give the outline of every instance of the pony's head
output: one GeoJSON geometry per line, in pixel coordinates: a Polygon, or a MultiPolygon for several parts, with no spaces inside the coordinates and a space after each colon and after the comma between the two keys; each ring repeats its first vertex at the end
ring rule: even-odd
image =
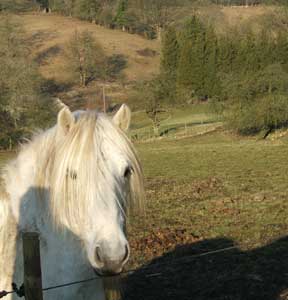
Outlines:
{"type": "Polygon", "coordinates": [[[61,228],[65,228],[73,232],[84,242],[89,261],[96,270],[101,273],[119,273],[129,257],[129,247],[125,233],[125,225],[127,208],[133,204],[140,208],[143,188],[143,183],[141,167],[134,149],[124,132],[129,126],[131,113],[127,105],[123,105],[111,120],[104,114],[93,111],[79,111],[73,114],[66,106],[58,113],[58,119],[54,134],[54,142],[47,146],[47,157],[40,163],[38,179],[49,189],[52,220],[61,228]]]}

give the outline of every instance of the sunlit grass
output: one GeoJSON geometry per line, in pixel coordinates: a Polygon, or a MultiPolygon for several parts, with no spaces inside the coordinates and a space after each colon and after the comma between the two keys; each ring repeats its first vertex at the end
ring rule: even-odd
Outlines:
{"type": "Polygon", "coordinates": [[[148,230],[152,227],[167,227],[188,228],[195,234],[205,238],[226,237],[240,243],[245,247],[253,247],[267,243],[272,239],[280,236],[286,235],[288,226],[288,199],[287,195],[288,185],[288,164],[287,160],[288,146],[287,141],[269,142],[240,138],[221,131],[216,133],[205,135],[200,137],[177,140],[170,139],[147,143],[141,143],[136,145],[142,161],[147,184],[147,220],[143,223],[137,225],[138,230],[148,230]]]}

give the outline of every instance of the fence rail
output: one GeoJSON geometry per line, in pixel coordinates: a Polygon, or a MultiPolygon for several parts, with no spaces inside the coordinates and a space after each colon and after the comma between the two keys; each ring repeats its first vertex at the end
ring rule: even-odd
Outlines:
{"type": "Polygon", "coordinates": [[[208,121],[202,122],[192,123],[186,122],[188,123],[179,123],[172,125],[161,125],[156,134],[152,127],[148,127],[141,129],[137,129],[133,130],[130,134],[130,138],[134,141],[147,141],[154,140],[160,138],[170,138],[174,139],[179,138],[202,135],[213,131],[222,126],[222,122],[208,121]]]}

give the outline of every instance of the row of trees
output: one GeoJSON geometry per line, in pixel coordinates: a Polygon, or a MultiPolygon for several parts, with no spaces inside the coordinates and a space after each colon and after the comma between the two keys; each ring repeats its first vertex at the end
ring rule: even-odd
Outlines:
{"type": "Polygon", "coordinates": [[[288,3],[284,0],[211,0],[211,3],[218,5],[229,6],[244,6],[246,7],[250,6],[263,5],[278,5],[276,4],[284,5],[288,3]]]}
{"type": "Polygon", "coordinates": [[[191,103],[198,101],[210,100],[216,109],[225,115],[231,128],[245,134],[254,133],[263,130],[269,131],[275,128],[288,125],[288,113],[280,113],[288,111],[288,34],[284,31],[270,33],[267,29],[254,33],[249,30],[242,32],[236,29],[224,35],[216,35],[213,28],[202,23],[196,16],[192,16],[180,30],[170,26],[165,33],[162,43],[161,70],[160,75],[146,86],[150,87],[150,95],[147,112],[154,118],[156,125],[157,113],[161,111],[161,104],[176,103],[180,104],[191,103]]]}
{"type": "Polygon", "coordinates": [[[35,10],[37,7],[41,9],[76,17],[105,26],[109,28],[118,28],[131,33],[136,33],[144,36],[150,39],[160,36],[160,31],[167,23],[171,21],[171,12],[170,8],[184,5],[185,0],[111,0],[0,0],[0,11],[18,11],[35,10]]]}
{"type": "Polygon", "coordinates": [[[78,17],[81,19],[90,21],[111,28],[118,28],[131,33],[138,33],[148,38],[152,39],[159,35],[159,31],[164,27],[170,18],[170,8],[178,6],[181,1],[163,0],[82,0],[37,0],[43,8],[48,6],[52,11],[56,11],[68,15],[78,17]]]}
{"type": "Polygon", "coordinates": [[[287,5],[287,0],[209,0],[205,1],[193,0],[137,0],[129,0],[125,1],[121,0],[1,0],[0,5],[0,9],[15,10],[21,11],[29,9],[34,9],[38,6],[35,4],[40,4],[42,8],[50,7],[52,9],[67,13],[80,13],[83,18],[94,18],[99,16],[99,11],[104,8],[112,10],[114,14],[116,9],[124,6],[126,11],[131,8],[138,10],[138,15],[144,17],[144,19],[153,15],[153,18],[161,16],[162,19],[166,13],[167,18],[167,8],[171,7],[180,6],[202,5],[213,4],[224,6],[248,6],[268,4],[269,5],[287,5]]]}

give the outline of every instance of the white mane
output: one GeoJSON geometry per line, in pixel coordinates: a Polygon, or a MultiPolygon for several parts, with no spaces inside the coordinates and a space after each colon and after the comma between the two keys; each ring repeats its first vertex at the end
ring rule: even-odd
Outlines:
{"type": "MultiPolygon", "coordinates": [[[[32,150],[36,155],[37,167],[35,181],[35,187],[40,191],[39,200],[46,195],[41,195],[41,191],[48,190],[50,195],[49,204],[50,208],[55,224],[65,224],[76,227],[85,225],[85,219],[81,216],[86,216],[92,205],[91,197],[97,192],[99,195],[98,199],[108,206],[112,204],[105,198],[105,194],[101,193],[102,185],[117,186],[118,201],[118,205],[124,210],[132,205],[139,209],[143,208],[142,202],[143,198],[143,180],[141,167],[132,145],[124,133],[103,114],[92,111],[78,113],[76,116],[76,121],[69,134],[63,139],[58,138],[57,133],[57,126],[34,137],[31,142],[24,146],[22,151],[32,150]],[[129,196],[122,194],[126,191],[118,185],[120,184],[107,167],[105,152],[102,146],[103,140],[111,145],[111,147],[121,152],[131,164],[132,172],[130,180],[129,196]]],[[[15,176],[15,162],[13,162],[6,167],[6,176],[5,181],[13,180],[10,176],[15,176]]]]}

